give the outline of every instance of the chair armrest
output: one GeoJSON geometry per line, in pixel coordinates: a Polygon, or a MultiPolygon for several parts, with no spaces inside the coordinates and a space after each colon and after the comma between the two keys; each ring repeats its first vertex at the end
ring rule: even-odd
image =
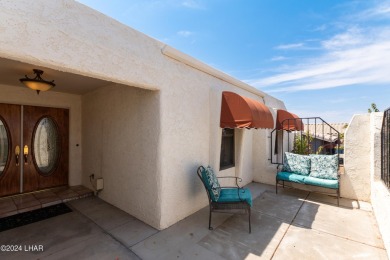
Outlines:
{"type": "Polygon", "coordinates": [[[283,165],[284,164],[277,164],[276,170],[277,168],[277,173],[281,171],[282,171],[283,165]]]}
{"type": "Polygon", "coordinates": [[[222,177],[217,177],[218,179],[221,178],[231,178],[236,179],[236,186],[238,187],[231,187],[234,188],[241,188],[238,183],[238,182],[242,182],[242,179],[238,177],[232,176],[224,176],[222,177]]]}

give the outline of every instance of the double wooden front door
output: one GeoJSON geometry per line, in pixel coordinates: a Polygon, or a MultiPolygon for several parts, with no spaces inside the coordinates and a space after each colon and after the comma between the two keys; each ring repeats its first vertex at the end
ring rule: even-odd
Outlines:
{"type": "Polygon", "coordinates": [[[66,185],[68,182],[69,141],[69,110],[65,109],[5,104],[0,104],[0,197],[20,193],[33,191],[57,186],[66,185]]]}

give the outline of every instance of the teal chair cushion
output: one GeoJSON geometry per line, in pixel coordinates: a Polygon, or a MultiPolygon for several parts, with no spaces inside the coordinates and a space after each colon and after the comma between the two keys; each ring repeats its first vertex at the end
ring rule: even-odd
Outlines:
{"type": "Polygon", "coordinates": [[[252,196],[250,190],[247,188],[238,189],[234,188],[228,188],[224,189],[221,189],[220,195],[218,201],[216,202],[235,202],[246,201],[251,207],[252,205],[252,196]]]}
{"type": "Polygon", "coordinates": [[[310,157],[306,155],[302,155],[286,152],[284,154],[283,167],[283,171],[286,172],[290,172],[302,175],[308,175],[310,174],[311,162],[310,157]]]}
{"type": "Polygon", "coordinates": [[[310,185],[318,186],[328,188],[334,189],[338,189],[339,185],[339,184],[338,180],[322,179],[311,177],[309,176],[305,178],[304,183],[310,185]]]}
{"type": "Polygon", "coordinates": [[[338,158],[337,154],[333,155],[310,155],[311,163],[311,168],[310,177],[312,177],[324,179],[337,180],[338,176],[337,177],[338,171],[338,158]]]}
{"type": "Polygon", "coordinates": [[[278,172],[276,176],[277,180],[281,180],[288,181],[292,182],[299,183],[303,184],[305,179],[307,176],[296,174],[290,172],[286,172],[282,171],[283,172],[278,172]]]}
{"type": "Polygon", "coordinates": [[[212,201],[218,201],[218,200],[220,196],[221,188],[218,180],[213,170],[209,165],[207,168],[203,168],[202,173],[202,178],[210,195],[212,201]]]}

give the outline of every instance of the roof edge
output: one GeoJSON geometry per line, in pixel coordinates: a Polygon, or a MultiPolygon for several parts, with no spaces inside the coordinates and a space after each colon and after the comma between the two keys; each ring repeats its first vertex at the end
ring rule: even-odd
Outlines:
{"type": "Polygon", "coordinates": [[[252,93],[263,98],[267,95],[263,92],[239,80],[204,63],[176,49],[168,45],[164,45],[161,50],[162,54],[176,60],[205,73],[240,88],[252,93]]]}

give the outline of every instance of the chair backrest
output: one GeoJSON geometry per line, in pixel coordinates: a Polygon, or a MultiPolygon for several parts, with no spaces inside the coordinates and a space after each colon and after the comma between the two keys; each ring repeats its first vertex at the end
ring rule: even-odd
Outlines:
{"type": "Polygon", "coordinates": [[[208,192],[210,192],[206,185],[205,181],[202,176],[202,171],[203,171],[207,170],[202,166],[199,166],[197,170],[197,174],[198,176],[202,182],[207,194],[209,201],[210,204],[212,200],[211,199],[210,193],[208,192]]]}

